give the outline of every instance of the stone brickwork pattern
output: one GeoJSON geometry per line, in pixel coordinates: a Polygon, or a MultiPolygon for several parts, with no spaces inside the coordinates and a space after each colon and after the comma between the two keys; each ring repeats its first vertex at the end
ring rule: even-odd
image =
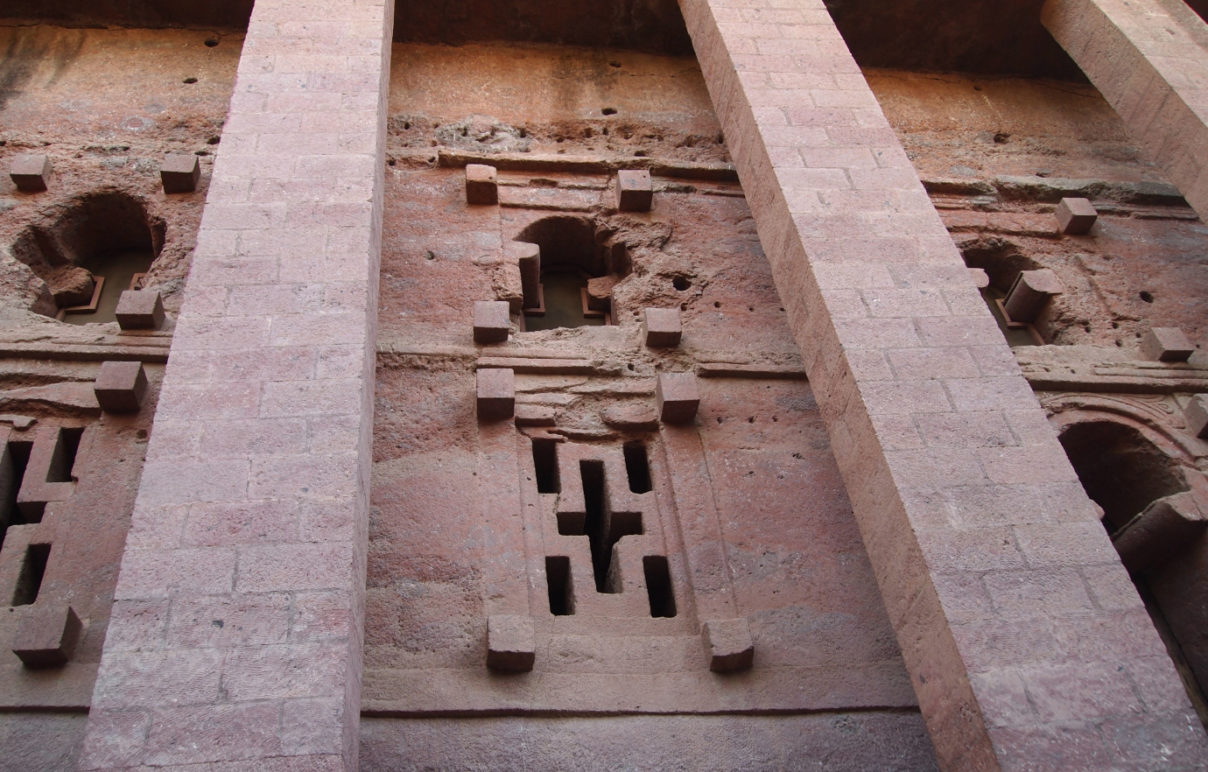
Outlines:
{"type": "Polygon", "coordinates": [[[168,366],[120,573],[113,614],[92,704],[81,766],[91,769],[213,763],[260,769],[355,769],[358,739],[368,486],[381,211],[385,100],[393,4],[378,0],[257,0],[246,39],[168,366]]]}
{"type": "Polygon", "coordinates": [[[1208,753],[1208,744],[1162,645],[1039,405],[985,306],[915,172],[820,0],[680,0],[685,19],[817,397],[882,593],[940,761],[948,769],[1193,766],[1208,753]]]}
{"type": "Polygon", "coordinates": [[[1132,137],[1149,157],[1157,162],[1203,220],[1208,220],[1208,26],[1183,0],[1157,0],[1141,3],[1124,0],[1048,0],[1043,9],[1042,22],[1123,119],[1132,137]]]}

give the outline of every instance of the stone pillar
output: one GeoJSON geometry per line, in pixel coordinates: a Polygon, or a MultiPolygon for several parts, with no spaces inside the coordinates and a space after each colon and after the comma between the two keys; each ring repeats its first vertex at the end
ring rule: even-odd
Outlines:
{"type": "Polygon", "coordinates": [[[1182,0],[1149,0],[1140,3],[1127,0],[1047,0],[1042,12],[1043,23],[1122,118],[1132,137],[1150,159],[1158,163],[1203,220],[1208,223],[1208,25],[1182,0]]]}
{"type": "Polygon", "coordinates": [[[244,769],[354,769],[357,755],[386,102],[393,3],[382,0],[256,0],[215,165],[119,575],[115,603],[92,703],[81,766],[92,769],[232,762],[244,769]]]}
{"type": "Polygon", "coordinates": [[[1208,744],[1162,645],[1055,436],[894,133],[820,0],[681,0],[681,7],[823,415],[881,591],[941,764],[948,769],[1111,767],[1182,762],[1208,752],[1208,744]]]}

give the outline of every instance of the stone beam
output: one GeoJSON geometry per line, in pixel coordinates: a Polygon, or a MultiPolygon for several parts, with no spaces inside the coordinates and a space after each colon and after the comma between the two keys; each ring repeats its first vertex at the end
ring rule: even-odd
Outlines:
{"type": "Polygon", "coordinates": [[[1170,660],[1078,480],[893,131],[820,0],[680,0],[683,13],[831,438],[832,446],[938,757],[947,769],[1112,767],[1194,761],[1208,746],[1170,660]]]}
{"type": "Polygon", "coordinates": [[[1134,141],[1150,159],[1158,164],[1204,221],[1208,223],[1208,26],[1183,0],[1152,0],[1142,3],[1125,0],[1048,0],[1042,9],[1042,21],[1053,36],[1081,68],[1123,120],[1134,141]]]}
{"type": "Polygon", "coordinates": [[[205,763],[260,769],[354,769],[357,761],[376,317],[384,162],[385,113],[393,3],[385,0],[257,0],[250,22],[176,328],[117,585],[116,599],[93,698],[82,759],[84,769],[164,767],[205,763]]]}

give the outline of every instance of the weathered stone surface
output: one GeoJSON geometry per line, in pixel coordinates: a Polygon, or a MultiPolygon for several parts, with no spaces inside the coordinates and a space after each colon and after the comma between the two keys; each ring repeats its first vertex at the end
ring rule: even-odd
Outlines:
{"type": "Polygon", "coordinates": [[[64,265],[53,269],[45,276],[45,280],[49,286],[56,305],[61,308],[73,306],[86,305],[91,301],[94,292],[95,282],[93,275],[88,270],[76,265],[64,265]]]}

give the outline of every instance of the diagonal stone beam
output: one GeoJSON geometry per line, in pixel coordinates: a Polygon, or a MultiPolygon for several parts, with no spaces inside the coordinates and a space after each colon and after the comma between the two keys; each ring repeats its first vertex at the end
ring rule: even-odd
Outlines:
{"type": "Polygon", "coordinates": [[[381,230],[386,99],[393,3],[385,0],[257,0],[251,17],[164,380],[116,591],[116,600],[93,698],[82,759],[84,769],[231,763],[245,769],[355,769],[357,760],[377,292],[381,230]]]}
{"type": "Polygon", "coordinates": [[[1208,744],[1161,643],[1055,436],[898,141],[821,0],[681,0],[680,5],[824,418],[866,547],[940,761],[948,769],[1107,767],[1166,763],[1208,752],[1208,744]]]}
{"type": "Polygon", "coordinates": [[[1208,223],[1208,25],[1182,0],[1150,0],[1146,3],[1127,0],[1047,0],[1042,11],[1042,22],[1122,118],[1132,137],[1146,155],[1159,165],[1204,221],[1208,223]]]}

